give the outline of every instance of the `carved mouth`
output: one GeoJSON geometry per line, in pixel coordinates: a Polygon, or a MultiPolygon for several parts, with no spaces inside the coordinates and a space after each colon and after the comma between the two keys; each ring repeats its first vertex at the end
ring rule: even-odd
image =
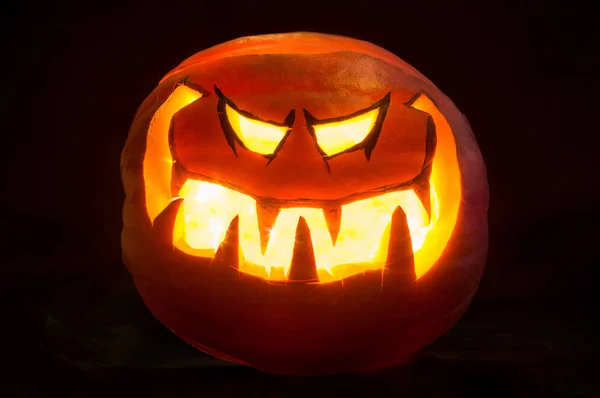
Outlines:
{"type": "MultiPolygon", "coordinates": [[[[255,198],[219,184],[195,179],[187,179],[175,197],[183,199],[178,211],[173,232],[173,244],[180,250],[196,257],[213,258],[224,242],[237,248],[237,264],[228,264],[248,274],[275,281],[317,279],[321,282],[336,280],[369,270],[383,269],[386,265],[390,243],[391,230],[394,226],[393,216],[398,207],[403,211],[395,213],[407,219],[400,222],[402,230],[395,232],[411,243],[411,254],[420,250],[430,229],[429,216],[424,203],[414,190],[398,190],[344,204],[332,203],[317,207],[279,207],[268,201],[255,198]],[[226,236],[233,223],[237,229],[237,244],[227,241],[226,236]]],[[[436,212],[435,193],[431,191],[431,209],[436,212]]]]}
{"type": "Polygon", "coordinates": [[[173,232],[173,243],[176,248],[190,255],[217,260],[225,252],[240,271],[273,281],[301,280],[303,272],[308,275],[316,274],[321,283],[333,281],[374,269],[390,268],[390,261],[397,265],[412,265],[417,279],[428,272],[441,256],[451,236],[456,223],[461,196],[461,176],[457,156],[457,150],[451,127],[436,105],[425,95],[418,96],[409,106],[431,115],[437,134],[437,147],[426,189],[429,196],[426,201],[422,185],[412,190],[412,186],[387,187],[377,192],[368,192],[369,197],[349,198],[342,202],[331,203],[315,202],[289,203],[282,209],[279,203],[249,196],[218,181],[207,181],[198,176],[180,180],[185,183],[173,194],[173,173],[175,169],[169,146],[169,130],[172,117],[179,110],[202,97],[200,93],[180,84],[153,116],[146,136],[153,138],[147,141],[143,165],[146,213],[153,224],[163,215],[173,214],[176,224],[171,223],[168,230],[173,232]],[[222,197],[229,197],[244,204],[231,207],[221,200],[211,199],[210,192],[219,192],[222,197]],[[431,207],[429,219],[427,215],[429,203],[431,207]],[[404,256],[405,251],[413,256],[404,256]]]}

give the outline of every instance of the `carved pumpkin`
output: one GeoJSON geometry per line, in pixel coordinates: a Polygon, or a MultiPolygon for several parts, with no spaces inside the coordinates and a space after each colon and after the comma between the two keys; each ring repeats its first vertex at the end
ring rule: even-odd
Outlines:
{"type": "Polygon", "coordinates": [[[487,247],[487,215],[488,193],[484,164],[467,121],[451,101],[415,69],[387,51],[369,43],[343,37],[308,33],[295,33],[238,39],[195,54],[166,76],[138,110],[122,155],[122,174],[126,195],[122,241],[124,260],[144,300],[154,316],[190,344],[207,353],[273,373],[318,374],[369,370],[397,364],[451,328],[471,302],[483,269],[487,247]]]}

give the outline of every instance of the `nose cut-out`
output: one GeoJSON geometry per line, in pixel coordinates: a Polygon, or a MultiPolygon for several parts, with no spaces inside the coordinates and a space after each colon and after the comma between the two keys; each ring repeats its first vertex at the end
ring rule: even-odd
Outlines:
{"type": "Polygon", "coordinates": [[[276,156],[270,163],[276,164],[280,167],[292,168],[301,173],[301,169],[314,175],[315,170],[321,170],[325,173],[329,173],[329,167],[316,145],[315,141],[308,129],[306,120],[302,112],[296,112],[296,118],[291,131],[283,146],[276,156]]]}

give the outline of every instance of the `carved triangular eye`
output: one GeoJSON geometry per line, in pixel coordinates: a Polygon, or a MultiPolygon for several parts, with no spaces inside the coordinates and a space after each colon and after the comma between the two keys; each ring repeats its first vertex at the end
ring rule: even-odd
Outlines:
{"type": "Polygon", "coordinates": [[[379,133],[389,105],[390,93],[381,100],[374,104],[370,107],[346,116],[330,119],[318,120],[305,109],[304,112],[309,130],[315,139],[318,149],[327,159],[340,154],[361,149],[365,149],[365,154],[368,160],[377,141],[379,133]]]}
{"type": "Polygon", "coordinates": [[[331,156],[342,152],[359,144],[365,140],[374,127],[379,113],[379,109],[375,109],[368,112],[350,119],[342,121],[316,125],[313,126],[316,140],[318,145],[327,156],[331,156]]]}
{"type": "Polygon", "coordinates": [[[226,115],[231,127],[244,146],[251,151],[264,155],[269,155],[273,154],[285,136],[289,128],[286,126],[278,126],[246,117],[228,105],[226,107],[226,115]]]}
{"type": "Polygon", "coordinates": [[[248,112],[239,109],[232,101],[225,97],[219,89],[215,86],[215,90],[219,98],[218,112],[220,117],[222,127],[230,145],[235,153],[234,139],[243,147],[251,151],[262,155],[271,159],[281,147],[286,137],[289,133],[294,120],[294,111],[291,112],[283,123],[262,120],[248,112]]]}

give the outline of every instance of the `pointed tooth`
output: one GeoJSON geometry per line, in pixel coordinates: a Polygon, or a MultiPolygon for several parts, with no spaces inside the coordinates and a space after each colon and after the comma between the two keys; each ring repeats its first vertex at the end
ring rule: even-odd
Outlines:
{"type": "Polygon", "coordinates": [[[303,281],[305,282],[318,281],[318,277],[312,242],[309,227],[304,217],[300,217],[298,223],[296,231],[295,241],[292,260],[288,277],[288,281],[303,281]]]}
{"type": "Polygon", "coordinates": [[[262,254],[264,255],[266,251],[270,237],[270,233],[274,225],[278,215],[280,211],[280,209],[260,203],[257,200],[256,204],[256,208],[258,223],[262,254]]]}
{"type": "Polygon", "coordinates": [[[437,143],[436,126],[431,117],[428,117],[427,121],[426,152],[422,172],[418,182],[416,182],[414,189],[415,192],[421,201],[426,211],[429,221],[431,218],[431,209],[430,186],[430,177],[431,175],[434,156],[436,152],[437,143]]]}
{"type": "MultiPolygon", "coordinates": [[[[437,133],[435,124],[432,117],[428,117],[427,123],[426,144],[426,153],[424,163],[424,168],[430,168],[437,148],[437,133]]],[[[429,178],[429,172],[428,175],[429,178]]]]}
{"type": "Polygon", "coordinates": [[[230,266],[237,269],[239,268],[239,216],[236,216],[231,222],[223,240],[220,245],[211,262],[211,266],[215,265],[218,266],[230,266]]]}
{"type": "Polygon", "coordinates": [[[323,208],[323,212],[333,244],[335,245],[336,243],[340,228],[342,213],[342,206],[327,206],[323,208]]]}
{"type": "Polygon", "coordinates": [[[416,279],[414,264],[414,257],[410,232],[405,214],[401,207],[397,207],[393,213],[390,228],[390,233],[388,251],[383,277],[383,286],[396,287],[405,286],[413,283],[416,279]]]}
{"type": "Polygon", "coordinates": [[[428,216],[428,223],[431,218],[431,207],[430,188],[429,175],[427,178],[423,178],[423,180],[415,186],[414,191],[424,207],[428,216]]]}
{"type": "Polygon", "coordinates": [[[152,227],[154,236],[157,242],[157,244],[163,247],[172,247],[173,243],[173,233],[177,216],[181,205],[183,201],[183,198],[179,198],[170,202],[168,206],[155,218],[152,227]]]}
{"type": "Polygon", "coordinates": [[[184,184],[187,180],[187,171],[178,161],[174,160],[172,165],[171,174],[171,192],[173,197],[178,196],[180,191],[184,184]]]}

